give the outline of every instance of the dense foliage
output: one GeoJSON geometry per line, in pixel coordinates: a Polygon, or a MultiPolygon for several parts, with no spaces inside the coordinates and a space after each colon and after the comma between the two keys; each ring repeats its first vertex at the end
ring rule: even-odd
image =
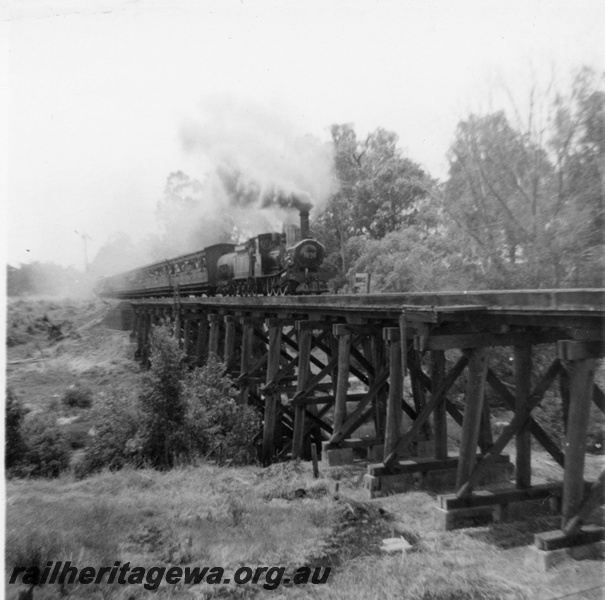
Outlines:
{"type": "Polygon", "coordinates": [[[142,418],[142,414],[135,395],[130,391],[117,388],[98,398],[92,410],[92,421],[94,425],[94,434],[82,460],[76,464],[75,471],[78,476],[106,468],[113,470],[121,469],[128,464],[138,466],[144,462],[141,450],[141,442],[138,433],[142,418]]]}
{"type": "Polygon", "coordinates": [[[143,419],[141,424],[144,456],[155,466],[166,468],[172,466],[177,458],[185,452],[184,429],[186,413],[186,403],[183,396],[184,356],[180,350],[176,339],[170,335],[166,328],[156,328],[153,335],[150,360],[151,365],[142,382],[139,399],[143,419]]]}
{"type": "Polygon", "coordinates": [[[232,380],[223,374],[224,366],[213,356],[204,367],[188,371],[183,360],[184,356],[175,339],[166,327],[155,327],[153,332],[149,371],[144,374],[139,388],[134,394],[124,390],[116,390],[108,396],[99,398],[93,409],[94,434],[92,444],[87,448],[85,462],[78,468],[82,474],[102,468],[119,469],[128,464],[136,466],[146,464],[162,469],[208,457],[240,464],[256,461],[255,443],[260,427],[260,420],[253,408],[237,404],[232,380]]]}
{"type": "Polygon", "coordinates": [[[8,388],[6,392],[5,425],[5,468],[9,471],[17,465],[22,457],[26,447],[21,428],[24,417],[27,411],[11,388],[8,388]]]}
{"type": "Polygon", "coordinates": [[[49,424],[47,418],[43,415],[36,415],[24,423],[22,430],[26,446],[19,468],[19,474],[34,477],[56,477],[68,468],[70,456],[70,448],[67,440],[60,428],[55,425],[49,424]]]}
{"type": "Polygon", "coordinates": [[[333,125],[331,130],[334,153],[334,169],[339,188],[331,197],[325,210],[314,223],[314,233],[326,244],[329,260],[339,267],[342,278],[351,265],[348,255],[347,242],[355,236],[362,236],[368,239],[381,239],[390,232],[415,224],[419,215],[419,204],[427,195],[426,189],[431,181],[418,164],[403,156],[397,145],[398,137],[393,133],[380,128],[369,134],[365,140],[359,141],[351,124],[333,125]]]}
{"type": "Polygon", "coordinates": [[[229,461],[236,464],[244,464],[253,462],[257,459],[256,443],[259,438],[261,419],[257,412],[250,406],[243,405],[238,402],[236,390],[231,379],[224,375],[224,365],[212,354],[204,367],[193,371],[186,378],[184,384],[187,403],[187,428],[189,452],[194,455],[198,453],[208,456],[212,456],[220,462],[229,461]]]}
{"type": "Polygon", "coordinates": [[[6,394],[6,417],[5,430],[6,434],[5,447],[5,464],[8,474],[24,477],[56,477],[69,466],[70,448],[67,439],[61,430],[53,422],[49,424],[47,416],[43,414],[32,414],[27,417],[28,410],[24,408],[20,400],[9,387],[6,394]]]}
{"type": "Polygon", "coordinates": [[[92,390],[86,387],[78,385],[72,385],[67,389],[62,398],[62,403],[69,407],[86,408],[90,408],[93,403],[93,394],[92,390]]]}
{"type": "Polygon", "coordinates": [[[334,125],[332,131],[338,192],[331,196],[326,211],[314,222],[314,232],[327,246],[329,259],[340,269],[336,287],[345,289],[350,273],[369,272],[372,276],[372,291],[401,291],[522,288],[593,287],[603,286],[604,261],[605,141],[605,96],[603,75],[585,68],[577,73],[568,92],[538,94],[533,89],[527,109],[468,115],[458,123],[448,155],[449,175],[442,184],[432,180],[397,148],[397,135],[378,129],[361,142],[351,125],[334,125]]]}

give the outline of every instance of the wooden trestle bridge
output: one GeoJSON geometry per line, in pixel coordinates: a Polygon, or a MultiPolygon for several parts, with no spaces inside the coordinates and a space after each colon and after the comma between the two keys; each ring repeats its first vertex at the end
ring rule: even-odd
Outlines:
{"type": "Polygon", "coordinates": [[[343,464],[364,451],[370,460],[365,482],[372,496],[410,489],[424,482],[456,490],[439,498],[447,526],[455,526],[456,517],[491,506],[496,517],[504,514],[509,503],[526,500],[547,500],[562,513],[562,531],[536,536],[536,546],[548,550],[602,540],[603,529],[581,526],[588,513],[603,501],[603,475],[592,485],[584,480],[585,452],[591,402],[605,413],[605,396],[595,382],[596,361],[604,356],[605,290],[539,290],[525,291],[278,297],[224,297],[166,298],[131,300],[138,358],[148,359],[151,326],[169,319],[190,363],[202,365],[211,352],[222,358],[239,385],[240,402],[257,406],[263,415],[262,459],[266,463],[284,458],[307,459],[314,443],[329,464],[343,464]],[[561,449],[531,414],[549,390],[557,392],[562,403],[566,436],[565,446],[561,449]],[[554,484],[532,482],[532,437],[562,467],[562,482],[554,484]],[[487,385],[515,415],[496,437],[491,427],[489,405],[484,399],[487,385]],[[514,386],[505,385],[497,375],[496,361],[508,360],[513,372],[514,386]],[[455,456],[448,447],[448,427],[461,427],[460,446],[455,456]],[[553,358],[548,366],[532,364],[532,347],[538,346],[553,358]],[[510,479],[514,469],[514,482],[496,491],[476,491],[482,484],[510,479]],[[463,406],[449,399],[454,385],[465,394],[463,406]],[[503,450],[514,438],[516,447],[514,467],[503,450]]]}

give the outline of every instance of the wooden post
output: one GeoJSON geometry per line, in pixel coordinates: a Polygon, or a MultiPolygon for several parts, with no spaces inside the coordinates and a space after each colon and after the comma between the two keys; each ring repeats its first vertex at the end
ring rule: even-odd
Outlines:
{"type": "MultiPolygon", "coordinates": [[[[410,368],[410,377],[415,410],[419,415],[426,403],[424,393],[418,374],[422,372],[421,367],[421,352],[412,349],[408,354],[407,361],[416,368],[410,368]]],[[[425,440],[431,440],[433,436],[430,420],[427,420],[421,430],[425,440]]]]}
{"type": "Polygon", "coordinates": [[[492,432],[491,429],[491,415],[489,402],[485,398],[483,405],[483,410],[482,410],[478,444],[483,455],[488,453],[494,445],[492,432]]]}
{"type": "Polygon", "coordinates": [[[191,314],[184,314],[183,323],[183,348],[187,361],[189,358],[191,342],[191,314]]]}
{"type": "Polygon", "coordinates": [[[570,361],[570,402],[567,431],[565,446],[565,460],[562,505],[562,528],[566,526],[567,522],[576,515],[581,505],[584,491],[584,475],[585,447],[591,408],[596,360],[592,358],[570,361]]]}
{"type": "Polygon", "coordinates": [[[229,368],[235,355],[236,320],[238,318],[231,315],[224,316],[225,330],[224,359],[225,367],[229,368]]]}
{"type": "MultiPolygon", "coordinates": [[[[446,406],[446,402],[444,397],[434,410],[435,458],[439,460],[446,459],[448,455],[446,406]]],[[[445,352],[437,350],[431,353],[432,364],[431,365],[431,383],[432,395],[438,390],[445,376],[445,352]]]]}
{"type": "Polygon", "coordinates": [[[205,361],[207,357],[209,330],[209,322],[206,314],[202,314],[199,319],[197,330],[196,351],[196,365],[201,366],[205,361]]]}
{"type": "MultiPolygon", "coordinates": [[[[375,420],[376,436],[384,439],[386,427],[386,415],[388,394],[385,387],[377,393],[375,404],[375,420]]],[[[375,378],[384,367],[385,363],[385,346],[381,335],[374,334],[371,339],[371,361],[374,368],[375,378]]]]}
{"type": "Polygon", "coordinates": [[[333,431],[335,435],[346,421],[346,407],[347,399],[350,358],[351,340],[351,331],[344,325],[334,325],[333,330],[335,336],[338,336],[338,367],[337,386],[335,400],[333,431]]]}
{"type": "Polygon", "coordinates": [[[565,369],[563,369],[559,375],[559,388],[562,405],[562,409],[564,432],[565,434],[567,432],[567,428],[569,409],[570,401],[569,376],[567,369],[571,367],[569,365],[565,360],[564,365],[565,369]]]}
{"type": "Polygon", "coordinates": [[[138,315],[137,324],[137,347],[135,351],[135,359],[141,358],[143,353],[145,332],[147,316],[145,310],[140,308],[136,310],[138,315]]]}
{"type": "Polygon", "coordinates": [[[485,383],[488,364],[488,348],[477,348],[469,351],[469,358],[467,384],[465,400],[465,407],[462,430],[462,437],[460,446],[458,466],[456,488],[459,489],[468,479],[473,470],[475,464],[484,399],[485,383]]]}
{"type": "MultiPolygon", "coordinates": [[[[328,334],[329,336],[328,340],[330,351],[330,360],[338,356],[339,341],[332,331],[328,334]]],[[[331,372],[331,380],[333,391],[334,397],[336,396],[338,376],[338,363],[336,362],[331,372]]]]}
{"type": "MultiPolygon", "coordinates": [[[[375,356],[375,343],[374,345],[375,336],[371,334],[363,335],[362,342],[363,356],[372,367],[371,369],[367,368],[368,376],[368,386],[371,387],[376,378],[377,372],[375,356]]],[[[384,420],[382,420],[383,415],[380,404],[381,396],[378,394],[372,399],[373,415],[373,420],[376,437],[382,437],[384,434],[384,420]]]]}
{"type": "MultiPolygon", "coordinates": [[[[531,389],[531,379],[532,357],[531,346],[515,346],[513,355],[515,390],[515,412],[520,415],[527,410],[527,404],[531,389]]],[[[531,434],[528,421],[516,435],[516,488],[521,489],[531,487],[531,434]]]]}
{"type": "Polygon", "coordinates": [[[244,379],[241,383],[240,390],[240,400],[241,404],[248,405],[249,385],[246,375],[254,363],[252,352],[254,329],[253,321],[246,317],[242,319],[242,339],[240,365],[240,374],[244,375],[244,379]]]}
{"type": "Polygon", "coordinates": [[[180,349],[182,346],[181,329],[182,325],[181,314],[181,310],[180,306],[175,306],[174,311],[174,327],[173,334],[178,343],[180,349]]]}
{"type": "Polygon", "coordinates": [[[400,340],[401,340],[402,351],[401,355],[402,359],[402,373],[405,373],[407,370],[407,359],[408,337],[407,339],[408,327],[407,320],[405,310],[404,310],[399,317],[400,340]]]}
{"type": "Polygon", "coordinates": [[[384,328],[384,339],[388,342],[389,354],[389,392],[387,402],[387,409],[385,433],[385,438],[384,457],[388,456],[395,451],[398,442],[402,434],[402,421],[403,411],[402,407],[403,385],[403,377],[401,353],[400,334],[399,328],[384,328]]]}
{"type": "Polygon", "coordinates": [[[210,326],[209,343],[209,354],[214,354],[218,359],[219,355],[219,346],[220,324],[220,316],[216,314],[210,314],[209,317],[210,326]]]}
{"type": "MultiPolygon", "coordinates": [[[[299,353],[298,357],[297,392],[304,390],[307,382],[310,371],[310,361],[312,342],[312,330],[307,328],[299,329],[298,340],[299,353]]],[[[292,459],[301,459],[303,450],[304,440],[305,418],[305,405],[295,405],[294,426],[292,448],[292,459]]]]}
{"type": "Polygon", "coordinates": [[[144,321],[143,339],[142,348],[142,352],[141,356],[144,363],[148,363],[149,356],[150,352],[150,342],[152,322],[152,315],[150,311],[146,311],[144,321]]]}
{"type": "Polygon", "coordinates": [[[311,446],[311,453],[313,469],[313,476],[315,479],[319,478],[319,472],[318,459],[317,446],[314,442],[311,446]]]}
{"type": "MultiPolygon", "coordinates": [[[[279,392],[271,392],[265,397],[262,460],[264,464],[269,464],[273,458],[275,430],[277,402],[279,398],[279,392]]],[[[281,346],[282,326],[270,326],[269,334],[268,362],[266,376],[266,382],[270,383],[279,370],[281,346]]]]}
{"type": "MultiPolygon", "coordinates": [[[[276,406],[275,415],[274,438],[274,450],[275,454],[279,454],[283,450],[284,444],[284,429],[285,425],[284,420],[285,416],[284,411],[284,407],[281,402],[282,396],[278,386],[276,393],[276,406]]],[[[286,332],[285,329],[286,325],[282,322],[279,323],[280,331],[280,337],[278,366],[277,371],[279,371],[284,366],[284,358],[283,354],[284,350],[283,339],[286,332]]]]}
{"type": "Polygon", "coordinates": [[[139,313],[138,311],[133,309],[134,317],[132,330],[129,337],[131,342],[137,340],[137,334],[139,323],[139,313]]]}

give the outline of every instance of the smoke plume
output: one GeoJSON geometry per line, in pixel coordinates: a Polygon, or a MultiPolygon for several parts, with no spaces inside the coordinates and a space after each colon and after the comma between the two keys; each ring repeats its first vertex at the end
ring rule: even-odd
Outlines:
{"type": "Polygon", "coordinates": [[[334,186],[332,147],[311,136],[297,136],[289,122],[265,108],[222,96],[206,100],[201,106],[199,115],[187,121],[182,128],[183,143],[186,150],[206,159],[214,166],[214,173],[223,188],[227,207],[237,222],[243,215],[238,214],[242,208],[251,211],[264,211],[268,220],[292,220],[290,213],[313,208],[315,215],[321,211],[334,186]]]}
{"type": "Polygon", "coordinates": [[[241,242],[260,233],[281,230],[284,224],[298,223],[300,210],[311,210],[314,216],[321,212],[334,187],[332,145],[314,137],[297,135],[289,122],[266,108],[223,96],[208,99],[200,105],[199,112],[184,122],[181,131],[182,146],[200,163],[199,171],[195,173],[174,172],[168,175],[163,193],[156,206],[158,232],[135,243],[125,234],[116,234],[103,246],[90,268],[96,275],[108,275],[198,250],[219,242],[241,242]]]}

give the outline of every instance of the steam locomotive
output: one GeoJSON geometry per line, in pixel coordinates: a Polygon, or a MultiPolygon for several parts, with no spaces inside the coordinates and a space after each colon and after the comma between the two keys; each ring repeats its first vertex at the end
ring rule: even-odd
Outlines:
{"type": "Polygon", "coordinates": [[[300,228],[292,225],[286,227],[285,233],[265,233],[254,237],[242,244],[219,243],[199,251],[102,279],[97,287],[97,293],[103,296],[121,298],[131,298],[175,295],[269,295],[320,294],[328,291],[327,281],[333,276],[332,268],[324,263],[325,248],[321,243],[309,237],[309,212],[300,211],[300,228]]]}

